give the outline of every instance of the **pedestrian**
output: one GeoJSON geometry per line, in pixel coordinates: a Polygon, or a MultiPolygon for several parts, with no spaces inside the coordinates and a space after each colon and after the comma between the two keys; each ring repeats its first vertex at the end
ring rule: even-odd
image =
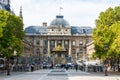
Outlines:
{"type": "Polygon", "coordinates": [[[69,67],[67,63],[65,66],[65,67],[67,71],[69,67]]]}
{"type": "Polygon", "coordinates": [[[33,72],[34,68],[33,64],[31,64],[31,72],[33,72]]]}
{"type": "Polygon", "coordinates": [[[78,70],[78,64],[76,62],[75,67],[77,73],[78,70]]]}

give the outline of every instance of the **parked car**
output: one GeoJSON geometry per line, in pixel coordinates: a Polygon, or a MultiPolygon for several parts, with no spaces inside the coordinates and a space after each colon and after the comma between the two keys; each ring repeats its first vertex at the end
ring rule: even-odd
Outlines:
{"type": "Polygon", "coordinates": [[[99,65],[97,62],[93,61],[87,61],[82,63],[85,65],[90,66],[92,65],[93,66],[99,65]]]}
{"type": "Polygon", "coordinates": [[[57,68],[61,68],[61,64],[56,64],[55,67],[57,68]]]}
{"type": "Polygon", "coordinates": [[[80,60],[76,62],[78,63],[77,64],[80,66],[87,65],[88,66],[92,65],[93,66],[98,65],[100,64],[95,61],[84,61],[80,60]]]}
{"type": "Polygon", "coordinates": [[[82,60],[79,60],[75,62],[80,66],[83,66],[84,65],[82,60]]]}

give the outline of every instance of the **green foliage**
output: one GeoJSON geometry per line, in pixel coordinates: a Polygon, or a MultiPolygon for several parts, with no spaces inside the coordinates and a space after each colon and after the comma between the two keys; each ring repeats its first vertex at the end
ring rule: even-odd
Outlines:
{"type": "Polygon", "coordinates": [[[101,59],[104,59],[112,57],[120,57],[120,52],[119,47],[120,49],[119,45],[120,47],[119,39],[120,41],[120,21],[119,23],[120,19],[120,6],[118,6],[114,8],[108,8],[105,12],[101,12],[99,17],[96,21],[96,27],[93,32],[93,38],[95,47],[95,51],[97,51],[93,54],[97,57],[101,59]],[[106,45],[108,46],[106,50],[105,48],[105,44],[106,45]]]}
{"type": "Polygon", "coordinates": [[[1,45],[0,50],[4,55],[5,56],[8,58],[14,55],[14,50],[18,51],[17,52],[18,57],[22,52],[23,50],[22,51],[23,47],[23,36],[24,38],[23,24],[22,20],[18,17],[14,15],[7,12],[6,11],[7,15],[4,15],[3,13],[3,18],[7,16],[6,20],[4,22],[1,20],[2,23],[6,23],[2,29],[2,35],[3,35],[0,39],[0,47],[1,45]]]}
{"type": "Polygon", "coordinates": [[[0,37],[2,37],[3,33],[2,35],[3,29],[3,27],[5,27],[7,23],[6,22],[8,18],[8,14],[10,14],[6,11],[0,10],[0,37]]]}

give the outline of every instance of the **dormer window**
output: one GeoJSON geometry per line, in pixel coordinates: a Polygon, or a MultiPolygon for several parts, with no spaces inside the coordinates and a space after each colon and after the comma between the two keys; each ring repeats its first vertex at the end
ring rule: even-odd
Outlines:
{"type": "Polygon", "coordinates": [[[61,31],[60,27],[58,30],[59,31],[61,31]]]}

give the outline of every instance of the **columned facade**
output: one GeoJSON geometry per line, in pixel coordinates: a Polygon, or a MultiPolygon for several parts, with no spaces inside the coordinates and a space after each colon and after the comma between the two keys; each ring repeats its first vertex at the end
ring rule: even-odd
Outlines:
{"type": "Polygon", "coordinates": [[[37,55],[36,50],[39,49],[40,49],[40,54],[42,61],[49,62],[47,63],[53,62],[57,64],[61,62],[62,63],[75,62],[75,61],[80,59],[82,60],[84,56],[84,54],[86,54],[85,47],[86,49],[86,44],[92,41],[92,28],[90,27],[84,27],[74,26],[70,26],[68,22],[65,19],[64,20],[62,15],[59,15],[55,17],[57,18],[53,20],[49,26],[46,25],[48,24],[41,26],[29,26],[29,27],[25,29],[26,34],[25,39],[26,39],[32,43],[33,43],[34,47],[34,55],[37,55]]]}

